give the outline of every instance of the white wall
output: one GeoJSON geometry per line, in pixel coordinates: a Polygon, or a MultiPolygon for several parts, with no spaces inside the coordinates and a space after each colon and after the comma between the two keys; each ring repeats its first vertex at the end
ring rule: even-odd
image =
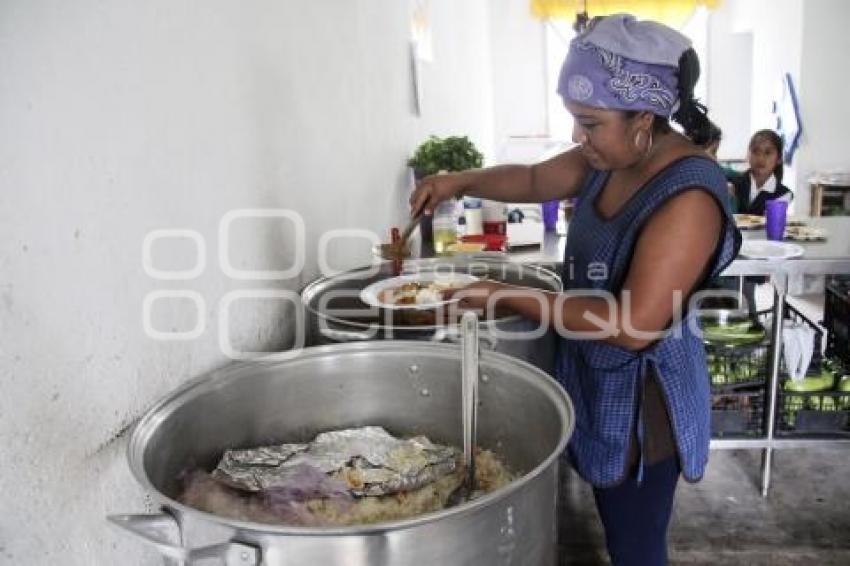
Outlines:
{"type": "MultiPolygon", "coordinates": [[[[485,155],[487,162],[492,161],[493,147],[493,95],[489,25],[491,8],[487,0],[456,2],[449,0],[431,0],[432,15],[435,23],[433,27],[434,62],[422,64],[425,97],[422,120],[408,120],[414,129],[410,138],[417,143],[432,133],[439,135],[468,135],[485,155]]],[[[371,0],[375,4],[384,6],[386,2],[371,0]]],[[[344,4],[346,0],[334,0],[344,4]]],[[[414,144],[404,149],[412,149],[414,144]]]]}
{"type": "Polygon", "coordinates": [[[535,162],[548,145],[547,99],[546,36],[544,22],[532,16],[528,2],[524,0],[490,0],[490,54],[492,62],[494,158],[497,162],[535,162]]]}
{"type": "Polygon", "coordinates": [[[528,2],[522,0],[491,0],[492,73],[492,82],[494,90],[494,134],[496,143],[502,143],[510,136],[522,136],[545,135],[547,131],[546,117],[545,48],[544,23],[531,15],[528,2]]]}
{"type": "Polygon", "coordinates": [[[797,157],[797,171],[798,201],[805,202],[805,210],[809,209],[810,202],[808,179],[814,173],[839,169],[850,172],[850,109],[847,102],[847,94],[850,83],[843,60],[850,51],[850,38],[846,28],[850,18],[850,3],[840,0],[805,0],[804,7],[802,58],[803,63],[800,75],[799,96],[803,125],[803,133],[797,157]]]}
{"type": "MultiPolygon", "coordinates": [[[[109,512],[144,512],[151,503],[131,479],[124,457],[125,430],[147,406],[187,378],[227,362],[217,343],[218,300],[231,289],[267,287],[296,290],[316,275],[315,241],[326,229],[354,227],[382,230],[404,218],[407,182],[404,160],[427,134],[466,133],[487,149],[493,136],[488,45],[488,7],[486,1],[432,1],[435,61],[422,70],[426,93],[422,118],[412,115],[407,3],[370,0],[229,2],[224,0],[135,2],[128,0],[9,0],[0,4],[0,409],[0,494],[0,564],[159,564],[139,543],[108,528],[103,518],[109,512]],[[260,283],[229,280],[218,268],[217,224],[222,215],[233,208],[276,207],[297,210],[305,219],[309,244],[305,272],[289,281],[260,283]],[[207,239],[207,270],[194,281],[155,282],[142,271],[141,251],[144,235],[155,228],[191,228],[207,239]],[[206,300],[207,330],[190,342],[155,342],[143,334],[141,320],[143,297],[157,288],[196,290],[206,300]]],[[[269,221],[235,225],[230,257],[236,267],[261,269],[286,266],[294,256],[290,231],[269,221]]],[[[249,349],[272,349],[288,344],[287,310],[278,304],[244,301],[234,306],[234,344],[249,349]]],[[[153,322],[165,330],[187,330],[196,316],[185,300],[158,304],[153,322]]],[[[181,269],[192,263],[192,246],[177,241],[154,246],[155,263],[162,268],[181,269]]],[[[341,268],[365,262],[369,254],[366,244],[350,243],[331,254],[341,268]]]]}
{"type": "Polygon", "coordinates": [[[751,31],[733,32],[733,11],[730,7],[731,2],[726,2],[709,16],[707,70],[705,76],[707,84],[707,102],[710,118],[723,130],[723,138],[718,154],[721,159],[741,159],[746,156],[748,140],[751,134],[751,110],[753,62],[752,56],[753,36],[751,31]]]}
{"type": "MultiPolygon", "coordinates": [[[[710,16],[709,35],[710,70],[709,105],[712,116],[725,133],[720,152],[722,158],[746,158],[747,146],[752,133],[762,128],[775,128],[776,124],[772,109],[780,91],[782,77],[787,71],[799,85],[801,60],[803,0],[727,0],[710,16]]],[[[793,168],[787,168],[785,183],[794,191],[796,183],[793,168]]]]}
{"type": "Polygon", "coordinates": [[[850,3],[838,0],[728,0],[711,16],[710,33],[711,61],[709,103],[713,115],[725,132],[720,157],[745,157],[747,140],[753,132],[762,128],[775,128],[775,119],[771,113],[773,101],[778,98],[783,73],[790,73],[797,89],[803,130],[799,148],[790,167],[786,166],[784,183],[795,191],[794,209],[798,214],[807,214],[810,210],[809,177],[814,173],[837,169],[850,170],[850,113],[844,95],[848,87],[848,80],[839,63],[841,55],[850,51],[850,39],[844,28],[850,19],[850,3]],[[747,44],[751,41],[752,55],[747,54],[747,44]],[[742,124],[747,124],[747,133],[742,131],[742,124]]]}
{"type": "Polygon", "coordinates": [[[850,169],[850,142],[844,133],[850,126],[850,114],[841,93],[847,90],[847,74],[835,71],[838,54],[848,52],[850,41],[842,28],[850,17],[850,4],[837,0],[730,0],[725,2],[715,17],[725,18],[733,35],[725,39],[722,33],[717,33],[712,54],[724,53],[712,61],[712,88],[716,95],[711,101],[712,108],[727,109],[727,123],[732,124],[735,137],[730,144],[742,159],[746,156],[746,141],[755,130],[776,127],[775,119],[771,113],[773,101],[778,98],[783,73],[790,73],[797,89],[802,119],[803,135],[791,166],[786,166],[784,183],[795,192],[794,209],[797,214],[808,214],[810,210],[810,195],[808,179],[813,172],[839,168],[850,169]],[[742,104],[747,93],[726,86],[746,83],[746,71],[743,67],[741,54],[748,36],[752,38],[752,56],[750,61],[749,130],[745,140],[741,138],[738,125],[745,122],[746,113],[742,104]]]}
{"type": "Polygon", "coordinates": [[[738,10],[734,31],[739,32],[750,31],[753,35],[753,62],[751,116],[751,131],[766,128],[775,128],[775,119],[772,113],[773,103],[779,95],[783,73],[790,73],[795,82],[799,82],[800,76],[803,15],[803,0],[738,0],[736,6],[738,10]]]}

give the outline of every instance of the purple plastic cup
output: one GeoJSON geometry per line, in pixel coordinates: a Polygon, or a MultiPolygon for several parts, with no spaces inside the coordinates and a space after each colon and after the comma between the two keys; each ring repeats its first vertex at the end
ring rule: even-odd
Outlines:
{"type": "Polygon", "coordinates": [[[781,241],[784,239],[788,202],[780,199],[766,201],[765,218],[766,225],[765,228],[768,240],[781,241]]]}
{"type": "Polygon", "coordinates": [[[542,217],[545,231],[555,231],[557,224],[560,201],[558,200],[550,200],[542,203],[542,217]]]}

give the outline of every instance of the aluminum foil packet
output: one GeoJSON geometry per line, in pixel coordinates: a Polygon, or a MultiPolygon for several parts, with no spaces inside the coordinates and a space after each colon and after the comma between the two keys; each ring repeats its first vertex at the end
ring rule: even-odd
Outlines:
{"type": "Polygon", "coordinates": [[[433,443],[424,436],[402,439],[396,438],[377,425],[321,433],[312,442],[305,444],[288,444],[237,450],[227,450],[213,473],[213,477],[235,488],[254,492],[275,488],[290,487],[302,473],[306,465],[344,482],[354,496],[376,496],[411,490],[425,486],[456,470],[459,452],[456,448],[433,443]]]}

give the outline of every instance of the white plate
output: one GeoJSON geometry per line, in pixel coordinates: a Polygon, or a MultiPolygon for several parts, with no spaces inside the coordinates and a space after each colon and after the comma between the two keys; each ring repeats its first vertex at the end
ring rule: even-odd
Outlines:
{"type": "Polygon", "coordinates": [[[751,259],[776,260],[787,259],[802,256],[805,250],[799,245],[782,242],[767,240],[745,240],[742,245],[740,252],[741,256],[751,259]]]}
{"type": "Polygon", "coordinates": [[[457,301],[458,299],[434,301],[412,304],[399,305],[392,303],[386,303],[381,300],[381,295],[385,290],[398,288],[407,283],[419,283],[423,284],[434,283],[453,288],[461,288],[479,280],[479,278],[465,273],[453,273],[424,272],[420,273],[409,274],[378,281],[368,286],[361,291],[360,297],[363,302],[371,306],[393,310],[398,309],[431,309],[457,301]]]}

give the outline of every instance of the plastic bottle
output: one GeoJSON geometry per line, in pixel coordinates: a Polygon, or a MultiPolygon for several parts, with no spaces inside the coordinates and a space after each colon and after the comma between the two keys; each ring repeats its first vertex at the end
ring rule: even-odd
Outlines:
{"type": "Polygon", "coordinates": [[[464,197],[464,213],[466,229],[465,235],[473,236],[474,235],[483,235],[483,226],[482,203],[481,199],[470,197],[464,197]]]}
{"type": "Polygon", "coordinates": [[[506,235],[507,227],[507,217],[505,204],[497,201],[482,199],[482,221],[484,234],[489,234],[506,235]]]}
{"type": "Polygon", "coordinates": [[[438,204],[433,213],[432,225],[433,227],[433,240],[434,252],[439,255],[447,253],[449,247],[457,241],[457,203],[453,198],[438,204]]]}

